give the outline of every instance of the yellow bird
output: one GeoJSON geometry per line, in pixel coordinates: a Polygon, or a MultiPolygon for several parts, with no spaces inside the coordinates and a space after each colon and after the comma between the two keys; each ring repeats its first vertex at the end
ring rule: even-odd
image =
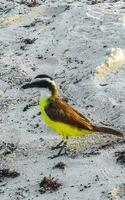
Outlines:
{"type": "Polygon", "coordinates": [[[47,92],[44,96],[41,92],[42,96],[40,98],[40,111],[43,119],[49,127],[53,128],[52,129],[63,137],[63,140],[56,146],[51,148],[54,150],[55,149],[60,149],[57,155],[54,155],[53,158],[58,156],[63,155],[66,153],[66,149],[67,141],[68,137],[76,137],[83,136],[97,132],[115,135],[119,137],[123,137],[123,134],[119,131],[115,130],[111,128],[105,127],[96,126],[89,120],[76,110],[70,105],[65,101],[59,97],[58,87],[57,86],[55,82],[50,76],[43,74],[36,76],[32,82],[24,84],[22,87],[23,89],[32,88],[37,88],[42,89],[40,88],[45,88],[47,92]],[[62,153],[63,149],[65,149],[64,153],[62,153]]]}

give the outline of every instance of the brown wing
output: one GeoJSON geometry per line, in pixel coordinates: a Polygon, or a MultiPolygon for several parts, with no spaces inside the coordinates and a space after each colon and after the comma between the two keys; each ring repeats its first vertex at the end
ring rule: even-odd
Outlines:
{"type": "Polygon", "coordinates": [[[93,129],[93,126],[91,122],[81,114],[68,104],[64,101],[58,98],[59,97],[53,97],[55,98],[50,98],[48,101],[48,105],[46,106],[45,111],[50,118],[51,119],[54,121],[56,121],[66,123],[72,126],[75,126],[82,129],[91,130],[93,129]]]}

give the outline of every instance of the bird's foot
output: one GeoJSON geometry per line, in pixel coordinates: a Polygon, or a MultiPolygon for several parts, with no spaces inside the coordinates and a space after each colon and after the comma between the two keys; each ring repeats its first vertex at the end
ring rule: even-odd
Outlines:
{"type": "Polygon", "coordinates": [[[63,147],[64,143],[64,140],[63,140],[55,146],[51,147],[51,150],[59,149],[63,147]],[[63,145],[62,146],[62,144],[63,144],[63,145]]]}
{"type": "Polygon", "coordinates": [[[60,149],[58,153],[54,155],[49,157],[49,158],[53,159],[64,155],[68,155],[69,151],[67,148],[66,143],[63,144],[63,145],[55,149],[61,148],[60,149]],[[62,152],[63,151],[65,152],[62,152]]]}

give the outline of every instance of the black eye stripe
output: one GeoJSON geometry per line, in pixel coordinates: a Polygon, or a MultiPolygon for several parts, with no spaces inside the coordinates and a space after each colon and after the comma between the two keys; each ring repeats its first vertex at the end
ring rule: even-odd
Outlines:
{"type": "Polygon", "coordinates": [[[45,74],[40,74],[42,75],[37,75],[35,78],[35,79],[40,78],[50,78],[48,79],[53,80],[52,77],[49,76],[45,74]]]}
{"type": "Polygon", "coordinates": [[[52,83],[45,80],[40,80],[42,81],[36,81],[29,83],[27,83],[21,87],[24,89],[31,88],[48,88],[51,92],[53,88],[54,87],[52,83]]]}

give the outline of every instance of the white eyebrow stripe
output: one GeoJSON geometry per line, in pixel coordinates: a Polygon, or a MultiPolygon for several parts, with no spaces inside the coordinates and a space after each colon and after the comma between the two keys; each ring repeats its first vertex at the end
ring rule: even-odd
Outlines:
{"type": "Polygon", "coordinates": [[[39,81],[46,81],[50,83],[55,86],[56,86],[56,85],[55,81],[48,78],[36,78],[38,79],[33,79],[33,82],[36,82],[36,80],[39,81]]]}

